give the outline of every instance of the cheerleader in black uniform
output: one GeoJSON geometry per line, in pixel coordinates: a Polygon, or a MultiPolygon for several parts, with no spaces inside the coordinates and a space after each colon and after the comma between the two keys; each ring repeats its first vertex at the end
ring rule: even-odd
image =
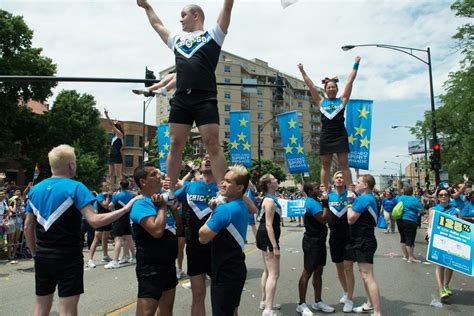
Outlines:
{"type": "Polygon", "coordinates": [[[117,188],[120,181],[122,177],[122,168],[123,160],[121,150],[123,146],[124,131],[122,127],[118,121],[113,121],[109,118],[108,111],[104,108],[104,113],[107,119],[112,127],[113,137],[111,142],[111,146],[109,158],[109,183],[111,184],[113,191],[117,188]]]}
{"type": "Polygon", "coordinates": [[[280,252],[279,241],[281,230],[280,231],[281,208],[275,193],[278,188],[278,180],[271,174],[265,174],[260,178],[259,183],[260,188],[264,195],[261,205],[261,209],[259,215],[260,222],[256,237],[256,247],[262,251],[264,266],[264,271],[261,278],[262,298],[259,308],[263,311],[262,315],[272,315],[272,309],[280,307],[273,304],[280,267],[280,252]]]}
{"type": "Polygon", "coordinates": [[[349,151],[348,136],[345,126],[345,120],[344,115],[345,107],[350,97],[354,80],[355,80],[361,58],[356,56],[353,68],[348,78],[348,81],[340,98],[337,98],[338,89],[337,78],[326,78],[322,81],[326,95],[326,97],[322,97],[319,93],[316,87],[305,71],[302,64],[298,64],[298,67],[317,107],[320,109],[321,115],[322,128],[320,140],[321,174],[321,183],[325,185],[329,185],[329,176],[333,154],[336,154],[344,179],[345,184],[348,185],[352,183],[352,178],[348,163],[348,155],[349,151]]]}

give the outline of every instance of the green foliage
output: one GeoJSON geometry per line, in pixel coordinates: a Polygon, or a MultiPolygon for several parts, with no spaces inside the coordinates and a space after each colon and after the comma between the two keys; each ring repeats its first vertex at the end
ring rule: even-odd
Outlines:
{"type": "Polygon", "coordinates": [[[105,166],[101,158],[97,154],[93,152],[89,152],[85,153],[77,141],[72,146],[75,148],[77,169],[76,179],[81,182],[85,185],[90,189],[99,187],[101,182],[104,178],[105,166]]]}
{"type": "MultiPolygon", "coordinates": [[[[444,84],[446,90],[445,94],[440,96],[441,104],[435,112],[438,134],[438,138],[442,139],[441,146],[441,150],[442,168],[448,171],[449,175],[449,182],[458,183],[462,181],[462,175],[467,174],[471,180],[474,178],[474,154],[474,124],[474,69],[472,64],[474,45],[474,28],[472,23],[468,23],[458,28],[458,32],[452,37],[458,40],[458,43],[463,52],[464,58],[461,62],[461,70],[449,74],[449,78],[444,84]]],[[[474,1],[470,0],[456,0],[453,4],[451,8],[456,11],[456,16],[472,18],[474,10],[474,1]]],[[[431,130],[431,112],[425,112],[425,120],[417,123],[418,129],[431,130]]],[[[421,139],[420,134],[416,135],[421,139]]]]}
{"type": "Polygon", "coordinates": [[[318,182],[319,184],[320,180],[320,174],[321,166],[320,159],[319,155],[314,152],[310,152],[307,156],[309,168],[309,177],[305,178],[305,181],[318,182]]]}
{"type": "MultiPolygon", "coordinates": [[[[271,173],[279,182],[282,182],[286,180],[286,174],[282,168],[277,164],[276,164],[270,160],[266,160],[262,159],[261,161],[262,167],[261,166],[260,176],[261,176],[267,173],[271,173]]],[[[256,174],[258,170],[258,160],[256,159],[252,159],[252,166],[249,171],[250,171],[252,181],[257,184],[258,180],[256,174]]]]}
{"type": "MultiPolygon", "coordinates": [[[[41,75],[48,76],[55,75],[56,71],[56,66],[51,59],[40,55],[43,49],[30,47],[32,46],[33,31],[29,29],[21,16],[14,16],[10,13],[0,9],[0,73],[4,75],[41,75]]],[[[18,105],[19,100],[25,101],[32,99],[42,102],[52,95],[51,89],[57,85],[53,82],[47,83],[3,82],[0,86],[0,103],[2,110],[0,117],[0,152],[3,157],[14,154],[14,147],[11,143],[25,141],[25,133],[18,133],[18,126],[24,129],[27,124],[25,124],[31,120],[27,112],[18,113],[23,110],[18,105]],[[21,120],[26,118],[26,122],[21,120]]]]}

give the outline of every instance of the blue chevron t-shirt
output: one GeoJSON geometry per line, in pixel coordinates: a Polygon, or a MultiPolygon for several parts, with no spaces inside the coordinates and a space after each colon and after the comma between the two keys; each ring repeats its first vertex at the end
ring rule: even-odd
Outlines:
{"type": "Polygon", "coordinates": [[[39,257],[52,258],[68,258],[72,256],[82,256],[81,219],[82,215],[79,211],[96,200],[88,188],[80,182],[66,178],[54,177],[43,180],[34,186],[29,193],[29,199],[26,207],[26,211],[35,215],[37,220],[36,231],[36,241],[37,245],[36,254],[39,257]]]}

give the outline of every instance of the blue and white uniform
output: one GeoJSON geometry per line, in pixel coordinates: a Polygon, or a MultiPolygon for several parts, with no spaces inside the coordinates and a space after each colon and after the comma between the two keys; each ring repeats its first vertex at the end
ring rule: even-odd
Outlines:
{"type": "MultiPolygon", "coordinates": [[[[112,212],[107,208],[103,207],[101,203],[102,203],[107,199],[108,195],[108,193],[106,192],[102,192],[98,194],[97,193],[96,199],[97,213],[102,214],[112,212]]],[[[105,231],[110,232],[112,229],[112,224],[110,224],[100,227],[97,228],[96,231],[105,231]]]]}
{"type": "Polygon", "coordinates": [[[263,251],[273,251],[273,247],[269,238],[268,233],[266,227],[266,220],[265,213],[263,207],[264,200],[268,198],[272,199],[276,205],[276,209],[274,213],[272,225],[276,241],[279,249],[279,240],[281,232],[280,224],[281,218],[281,207],[276,196],[272,195],[264,195],[262,202],[262,206],[260,212],[260,223],[257,232],[256,244],[257,248],[263,251]]]}
{"type": "MultiPolygon", "coordinates": [[[[118,236],[131,235],[130,213],[126,213],[119,219],[112,224],[112,231],[114,236],[118,236]]],[[[115,194],[114,194],[111,201],[114,205],[114,210],[118,210],[122,208],[131,200],[136,196],[128,191],[121,191],[115,194]]]]}
{"type": "Polygon", "coordinates": [[[304,215],[304,221],[305,231],[302,242],[302,247],[304,254],[304,268],[308,271],[314,271],[319,266],[325,266],[327,257],[326,242],[327,234],[328,230],[326,225],[318,221],[315,217],[323,213],[323,207],[320,202],[311,197],[305,198],[305,207],[306,211],[304,215]]]}
{"type": "Polygon", "coordinates": [[[217,233],[212,242],[212,259],[211,296],[213,315],[232,315],[234,310],[240,303],[240,298],[245,281],[247,272],[245,261],[245,255],[243,251],[245,245],[244,241],[247,229],[248,221],[248,207],[242,199],[237,199],[224,204],[219,205],[214,211],[207,224],[210,230],[217,233]]]}
{"type": "Polygon", "coordinates": [[[345,108],[340,98],[331,99],[324,98],[320,107],[322,127],[320,142],[320,154],[323,155],[337,153],[349,153],[348,135],[345,126],[345,121],[344,114],[345,108]]]}
{"type": "Polygon", "coordinates": [[[356,222],[350,226],[350,242],[346,248],[350,254],[351,260],[355,262],[373,264],[373,258],[377,247],[377,243],[374,232],[374,229],[376,225],[378,216],[376,200],[372,192],[370,192],[359,196],[355,199],[352,205],[352,210],[360,215],[356,222]]]}
{"type": "Polygon", "coordinates": [[[133,204],[130,214],[135,239],[137,264],[136,267],[136,272],[138,283],[138,298],[152,298],[159,300],[163,291],[167,291],[175,287],[177,282],[175,266],[178,250],[178,245],[177,238],[171,227],[166,224],[164,232],[161,238],[155,238],[142,227],[142,221],[148,217],[153,216],[157,216],[159,212],[167,212],[164,210],[158,210],[149,196],[145,196],[144,199],[138,200],[133,204]]]}
{"type": "Polygon", "coordinates": [[[58,297],[68,297],[78,295],[84,292],[83,281],[83,263],[81,225],[81,210],[95,201],[94,197],[91,193],[82,183],[66,178],[55,177],[46,179],[34,186],[29,193],[29,199],[26,208],[26,213],[32,213],[36,218],[36,241],[35,274],[36,295],[41,296],[53,294],[58,284],[58,297]]]}
{"type": "Polygon", "coordinates": [[[330,213],[328,220],[330,231],[330,236],[329,241],[331,257],[332,261],[336,263],[344,261],[345,255],[345,248],[349,241],[349,225],[347,219],[347,207],[348,203],[347,198],[347,189],[339,195],[336,191],[331,191],[328,195],[330,213]]]}
{"type": "Polygon", "coordinates": [[[190,182],[185,182],[182,188],[176,191],[176,197],[182,204],[185,215],[186,227],[185,231],[186,243],[187,265],[187,275],[192,276],[199,275],[205,273],[211,276],[211,248],[210,244],[203,245],[199,241],[199,230],[207,221],[212,211],[208,204],[211,199],[217,195],[218,189],[216,182],[207,184],[201,180],[190,182]]]}

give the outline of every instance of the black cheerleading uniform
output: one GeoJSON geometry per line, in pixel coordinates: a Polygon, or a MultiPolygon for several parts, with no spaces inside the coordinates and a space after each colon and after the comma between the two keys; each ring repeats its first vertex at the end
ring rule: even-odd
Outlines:
{"type": "Polygon", "coordinates": [[[123,162],[122,154],[121,153],[121,149],[123,145],[122,139],[117,136],[118,135],[114,135],[113,139],[112,137],[111,148],[109,158],[109,164],[122,164],[123,162]]]}
{"type": "MultiPolygon", "coordinates": [[[[266,230],[265,214],[262,207],[262,210],[260,216],[260,223],[257,231],[256,240],[256,244],[257,248],[263,251],[273,251],[273,247],[268,236],[267,228],[266,230]]],[[[272,225],[277,245],[279,250],[279,240],[281,233],[280,223],[281,219],[281,207],[276,197],[271,195],[267,195],[262,199],[269,198],[274,200],[276,204],[276,209],[274,214],[273,221],[272,225]]]]}
{"type": "Polygon", "coordinates": [[[342,104],[342,100],[338,98],[330,100],[325,98],[322,102],[320,109],[321,114],[322,130],[320,140],[320,154],[325,155],[337,153],[349,153],[348,135],[345,126],[345,116],[344,118],[345,105],[342,104]]]}

